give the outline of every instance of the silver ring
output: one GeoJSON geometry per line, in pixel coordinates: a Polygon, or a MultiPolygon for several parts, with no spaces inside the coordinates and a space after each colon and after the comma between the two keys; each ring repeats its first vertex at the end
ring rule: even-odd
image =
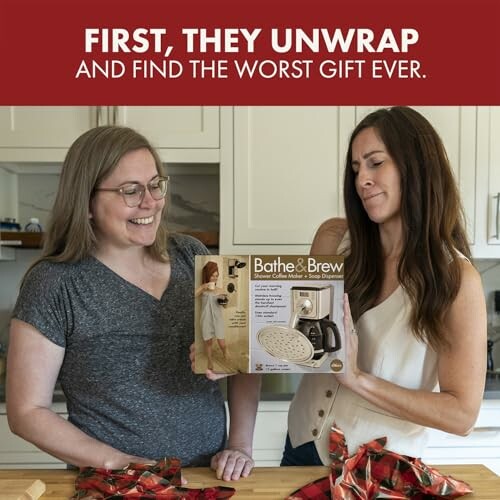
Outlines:
{"type": "Polygon", "coordinates": [[[353,327],[351,330],[351,334],[356,335],[357,335],[357,332],[355,328],[353,327]]]}

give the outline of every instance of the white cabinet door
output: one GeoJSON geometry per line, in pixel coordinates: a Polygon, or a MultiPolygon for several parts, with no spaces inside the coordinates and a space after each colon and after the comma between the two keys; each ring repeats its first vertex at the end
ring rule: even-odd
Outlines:
{"type": "Polygon", "coordinates": [[[219,134],[219,108],[203,106],[159,106],[155,107],[121,106],[108,109],[108,120],[112,123],[129,126],[144,134],[158,150],[163,161],[170,162],[186,161],[195,162],[218,162],[220,141],[219,134]]]}
{"type": "Polygon", "coordinates": [[[163,161],[168,162],[194,162],[215,163],[219,162],[219,150],[220,136],[218,107],[194,106],[177,106],[149,107],[127,106],[120,107],[52,106],[7,107],[0,107],[0,162],[62,162],[68,148],[77,137],[90,128],[97,125],[114,124],[130,126],[144,134],[158,150],[163,161]]]}
{"type": "Polygon", "coordinates": [[[429,431],[429,442],[422,458],[428,464],[451,464],[480,463],[485,465],[498,475],[500,474],[500,400],[483,400],[477,421],[471,434],[465,437],[458,436],[446,433],[433,429],[429,431]]]}
{"type": "MultiPolygon", "coordinates": [[[[66,468],[66,464],[54,457],[42,451],[32,444],[17,436],[12,433],[9,428],[4,404],[0,404],[0,468],[5,469],[45,469],[66,468]]],[[[52,406],[53,411],[54,411],[64,418],[67,418],[66,409],[65,405],[61,403],[57,403],[52,406]]]]}
{"type": "MultiPolygon", "coordinates": [[[[476,238],[475,223],[475,189],[477,173],[476,152],[476,138],[477,108],[469,106],[411,106],[417,111],[427,118],[437,131],[442,139],[459,186],[466,219],[467,229],[470,241],[474,243],[476,238]]],[[[370,112],[378,108],[380,106],[360,106],[355,109],[355,122],[357,123],[370,112]]]]}
{"type": "MultiPolygon", "coordinates": [[[[488,203],[489,207],[488,214],[488,229],[487,240],[489,245],[500,245],[500,107],[490,107],[489,155],[488,170],[487,174],[488,180],[488,203]]],[[[500,258],[500,247],[496,252],[496,257],[500,258]]]]}
{"type": "Polygon", "coordinates": [[[221,253],[307,253],[315,231],[322,221],[339,213],[339,158],[338,129],[339,107],[270,107],[235,107],[224,115],[232,125],[228,133],[232,134],[232,154],[224,154],[221,159],[221,253]]]}
{"type": "Polygon", "coordinates": [[[256,466],[260,467],[279,466],[283,453],[288,425],[287,424],[289,401],[261,401],[259,405],[256,420],[253,443],[253,456],[256,466]]]}
{"type": "Polygon", "coordinates": [[[477,194],[476,207],[478,239],[474,254],[477,258],[491,258],[500,259],[500,107],[480,107],[478,111],[478,166],[479,172],[477,186],[477,194]]]}
{"type": "Polygon", "coordinates": [[[25,161],[29,162],[52,161],[62,161],[67,149],[74,140],[85,131],[96,124],[96,109],[91,107],[77,106],[1,106],[0,111],[0,161],[6,162],[25,161]]]}
{"type": "MultiPolygon", "coordinates": [[[[230,155],[222,154],[221,167],[221,250],[225,253],[239,252],[252,253],[307,253],[314,233],[320,223],[327,218],[343,214],[342,188],[344,163],[349,137],[355,125],[369,112],[379,106],[360,107],[235,107],[231,117],[233,148],[230,155]]],[[[477,174],[476,143],[477,108],[460,106],[416,106],[417,110],[427,117],[442,137],[461,191],[467,222],[467,229],[472,242],[476,240],[476,205],[475,190],[477,174]]]]}
{"type": "Polygon", "coordinates": [[[18,198],[17,193],[18,189],[17,176],[9,171],[0,166],[0,219],[11,218],[18,219],[18,198]]]}

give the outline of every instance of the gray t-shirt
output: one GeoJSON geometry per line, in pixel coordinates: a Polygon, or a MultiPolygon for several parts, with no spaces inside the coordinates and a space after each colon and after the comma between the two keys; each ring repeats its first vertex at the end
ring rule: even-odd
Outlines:
{"type": "Polygon", "coordinates": [[[209,465],[209,458],[224,446],[226,437],[226,416],[223,398],[217,383],[210,381],[203,375],[192,374],[188,349],[194,338],[194,255],[209,252],[196,238],[177,235],[169,238],[168,250],[171,260],[171,276],[169,284],[160,301],[122,278],[94,257],[75,263],[52,263],[44,261],[36,265],[28,275],[20,292],[13,316],[32,325],[55,344],[66,349],[59,377],[66,398],[70,421],[87,434],[126,453],[154,459],[170,456],[178,457],[183,465],[209,465]]]}

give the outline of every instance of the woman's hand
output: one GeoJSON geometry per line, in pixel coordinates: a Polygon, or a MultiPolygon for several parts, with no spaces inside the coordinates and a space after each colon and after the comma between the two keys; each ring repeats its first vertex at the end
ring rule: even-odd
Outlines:
{"type": "Polygon", "coordinates": [[[360,373],[357,363],[358,345],[358,338],[350,310],[348,295],[345,292],[343,307],[344,316],[343,320],[345,336],[345,344],[346,355],[345,359],[344,372],[335,375],[338,381],[345,386],[352,388],[356,383],[356,381],[360,373]]]}
{"type": "Polygon", "coordinates": [[[255,464],[248,451],[246,450],[235,448],[229,448],[215,454],[211,460],[211,468],[216,471],[216,477],[225,481],[237,480],[241,477],[248,477],[255,464]]]}

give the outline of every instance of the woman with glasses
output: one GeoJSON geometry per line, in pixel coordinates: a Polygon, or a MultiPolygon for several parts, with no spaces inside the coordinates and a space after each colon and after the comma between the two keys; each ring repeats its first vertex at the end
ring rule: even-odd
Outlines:
{"type": "Polygon", "coordinates": [[[259,390],[258,379],[247,375],[233,376],[228,392],[231,424],[227,441],[224,399],[216,383],[190,370],[189,349],[194,337],[193,284],[195,254],[209,254],[200,242],[188,236],[168,235],[163,215],[168,181],[157,153],[143,136],[126,127],[106,126],[92,129],[80,136],[69,149],[63,165],[59,187],[41,256],[25,274],[11,323],[8,368],[7,403],[9,423],[12,431],[70,465],[117,469],[131,462],[152,462],[167,456],[179,458],[184,466],[211,466],[226,480],[247,476],[253,466],[251,455],[252,436],[259,390]],[[69,417],[67,422],[51,410],[53,390],[58,379],[65,394],[69,417]]]}

